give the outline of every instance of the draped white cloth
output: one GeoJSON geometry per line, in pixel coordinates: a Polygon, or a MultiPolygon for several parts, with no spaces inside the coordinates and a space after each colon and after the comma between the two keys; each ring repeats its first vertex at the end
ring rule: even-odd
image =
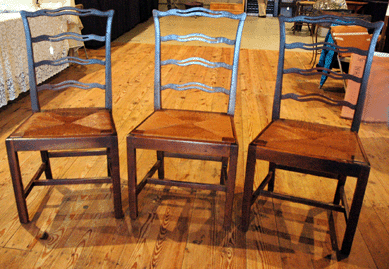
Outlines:
{"type": "MultiPolygon", "coordinates": [[[[39,8],[57,8],[57,5],[74,4],[74,0],[58,0],[64,3],[54,3],[50,1],[43,2],[38,6],[33,5],[31,1],[23,0],[14,5],[10,4],[17,2],[14,0],[0,0],[0,8],[7,13],[0,13],[0,107],[6,105],[9,101],[17,98],[21,93],[29,90],[29,82],[26,43],[23,25],[20,15],[16,9],[33,11],[39,8]]],[[[72,31],[80,32],[82,25],[78,17],[70,16],[65,19],[58,17],[44,17],[30,18],[31,32],[32,36],[45,34],[54,35],[72,29],[72,31]]],[[[83,44],[65,41],[61,42],[42,42],[33,45],[35,61],[39,61],[45,59],[58,59],[66,56],[70,48],[83,46],[83,44]]],[[[44,65],[36,69],[37,83],[41,83],[66,68],[66,64],[58,67],[44,65]]]]}

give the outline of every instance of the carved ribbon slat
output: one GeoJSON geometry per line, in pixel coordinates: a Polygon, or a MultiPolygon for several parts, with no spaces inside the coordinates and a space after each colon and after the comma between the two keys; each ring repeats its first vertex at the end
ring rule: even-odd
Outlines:
{"type": "Polygon", "coordinates": [[[224,62],[212,62],[200,57],[192,57],[183,60],[179,60],[171,59],[165,61],[161,61],[161,66],[165,65],[172,64],[180,66],[197,65],[206,66],[204,67],[213,68],[217,68],[221,67],[225,68],[229,70],[232,70],[232,65],[227,64],[224,62]]]}
{"type": "Polygon", "coordinates": [[[288,74],[295,73],[306,76],[315,75],[325,75],[332,78],[337,79],[349,79],[354,81],[358,83],[361,83],[362,79],[357,77],[353,75],[343,73],[343,74],[338,73],[326,68],[320,67],[316,67],[318,68],[306,69],[292,68],[286,69],[284,70],[284,74],[288,74]]]}
{"type": "Polygon", "coordinates": [[[188,82],[190,83],[180,84],[171,84],[163,85],[161,88],[161,90],[169,89],[173,89],[179,91],[183,91],[191,89],[197,89],[206,92],[211,93],[215,93],[220,92],[229,95],[229,90],[226,89],[222,87],[213,87],[206,85],[202,83],[196,82],[188,82]]]}
{"type": "Polygon", "coordinates": [[[105,65],[105,62],[101,60],[95,59],[83,59],[75,57],[68,56],[68,57],[61,58],[57,60],[44,60],[36,63],[34,66],[37,67],[44,65],[58,66],[69,63],[73,63],[81,65],[89,65],[94,64],[105,65]]]}
{"type": "Polygon", "coordinates": [[[236,40],[232,40],[224,37],[212,37],[199,33],[192,33],[194,34],[182,35],[177,35],[173,34],[161,37],[161,41],[165,42],[168,41],[177,41],[181,42],[196,41],[200,41],[212,44],[224,43],[230,45],[234,45],[236,40]]]}
{"type": "Polygon", "coordinates": [[[289,94],[285,94],[280,98],[285,99],[292,99],[296,101],[303,102],[314,101],[318,101],[329,105],[336,106],[346,106],[354,110],[356,106],[347,101],[341,100],[334,100],[326,96],[320,94],[316,94],[298,95],[294,93],[287,93],[289,94]]]}
{"type": "Polygon", "coordinates": [[[288,49],[294,49],[298,48],[306,50],[330,50],[339,53],[355,53],[363,56],[367,56],[368,51],[366,50],[362,50],[358,48],[352,47],[342,47],[332,43],[325,42],[321,42],[310,44],[303,43],[299,42],[294,42],[296,43],[285,44],[285,48],[288,49]]]}
{"type": "Polygon", "coordinates": [[[46,35],[42,35],[35,37],[32,38],[32,42],[40,42],[44,41],[57,42],[65,40],[73,39],[74,40],[81,41],[86,42],[84,41],[96,40],[102,42],[106,41],[105,40],[105,36],[99,36],[94,34],[86,35],[81,35],[77,33],[69,32],[65,32],[60,34],[52,36],[46,35]]]}
{"type": "Polygon", "coordinates": [[[44,85],[37,87],[38,91],[43,90],[59,90],[71,87],[76,87],[82,89],[89,89],[96,88],[105,89],[105,86],[101,84],[97,83],[83,83],[78,81],[72,80],[67,80],[69,81],[64,81],[60,83],[56,84],[44,84],[44,85]]]}

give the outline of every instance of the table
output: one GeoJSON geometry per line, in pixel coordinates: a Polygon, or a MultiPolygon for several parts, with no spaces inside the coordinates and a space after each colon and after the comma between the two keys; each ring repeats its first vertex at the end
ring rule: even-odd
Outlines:
{"type": "MultiPolygon", "coordinates": [[[[6,105],[9,101],[17,98],[20,94],[29,90],[29,82],[26,43],[22,21],[19,13],[2,13],[0,16],[0,31],[1,35],[0,42],[0,107],[6,105]]],[[[58,34],[67,30],[67,21],[60,18],[55,18],[40,17],[31,19],[32,36],[40,35],[44,33],[53,34],[58,34]]],[[[43,42],[38,45],[34,45],[34,49],[37,61],[47,59],[48,56],[53,59],[58,59],[67,56],[69,48],[69,44],[66,40],[62,42],[43,42]],[[53,47],[51,54],[50,47],[53,47]]],[[[45,65],[36,69],[37,83],[41,83],[66,68],[68,66],[49,66],[45,65]]]]}
{"type": "Polygon", "coordinates": [[[360,10],[362,14],[364,13],[364,9],[363,9],[368,3],[369,2],[352,1],[346,1],[348,9],[353,11],[353,13],[358,13],[360,10]]]}

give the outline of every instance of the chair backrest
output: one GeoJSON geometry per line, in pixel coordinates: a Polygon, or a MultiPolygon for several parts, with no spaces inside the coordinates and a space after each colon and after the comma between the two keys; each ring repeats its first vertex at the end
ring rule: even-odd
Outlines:
{"type": "Polygon", "coordinates": [[[279,17],[280,33],[280,44],[278,65],[275,92],[273,105],[272,120],[280,119],[281,100],[290,99],[302,102],[313,101],[317,101],[325,103],[329,105],[338,106],[345,106],[354,110],[354,114],[350,130],[358,132],[361,120],[366,93],[366,90],[372,62],[375,48],[379,34],[383,25],[382,22],[371,23],[363,20],[352,18],[343,17],[331,15],[324,15],[315,17],[301,16],[291,18],[279,17]],[[356,25],[367,29],[372,33],[370,43],[367,50],[363,50],[353,47],[342,47],[332,43],[326,42],[320,42],[311,44],[307,44],[299,42],[291,43],[286,42],[285,22],[303,22],[321,25],[356,25]],[[361,78],[348,74],[335,72],[327,68],[320,67],[304,69],[300,68],[284,68],[285,58],[285,50],[300,49],[311,51],[316,50],[326,50],[333,51],[337,53],[355,53],[366,57],[363,73],[361,78]],[[333,99],[318,93],[314,93],[303,95],[292,93],[282,94],[283,80],[285,74],[297,74],[306,76],[317,75],[319,76],[324,75],[336,79],[347,79],[358,82],[360,86],[357,103],[352,105],[349,101],[340,100],[333,100],[333,99]]]}
{"type": "MultiPolygon", "coordinates": [[[[86,89],[99,88],[105,90],[105,108],[112,109],[111,49],[111,29],[114,10],[103,12],[93,9],[79,9],[72,7],[63,7],[51,10],[45,9],[34,12],[20,11],[24,27],[26,39],[29,76],[30,93],[32,110],[35,112],[40,111],[38,92],[44,89],[59,90],[71,87],[86,89]],[[106,32],[104,36],[95,35],[91,34],[87,35],[82,35],[72,32],[63,32],[56,35],[50,35],[44,34],[37,36],[32,36],[31,31],[30,18],[44,16],[48,17],[69,16],[97,16],[106,18],[106,32]],[[104,66],[105,70],[105,83],[84,83],[74,80],[68,80],[55,84],[49,84],[37,85],[36,68],[45,65],[53,66],[68,65],[70,64],[87,65],[95,64],[104,66]],[[34,45],[39,46],[41,42],[68,42],[68,40],[86,41],[93,40],[101,42],[105,42],[105,60],[95,59],[83,59],[78,57],[70,56],[61,57],[54,60],[49,51],[43,60],[35,61],[37,56],[34,52],[34,45]]],[[[49,23],[46,27],[50,27],[49,23]]]]}
{"type": "MultiPolygon", "coordinates": [[[[212,93],[221,92],[229,96],[228,109],[227,114],[234,115],[236,94],[239,54],[242,34],[246,13],[238,14],[238,15],[223,11],[213,11],[203,8],[191,8],[193,9],[183,10],[174,9],[164,12],[153,10],[153,14],[155,27],[155,75],[154,98],[154,109],[162,109],[161,91],[168,89],[178,90],[179,91],[192,89],[196,89],[212,93]],[[231,39],[221,36],[213,37],[200,33],[193,33],[186,35],[179,35],[171,34],[164,36],[161,35],[160,22],[160,18],[168,16],[187,17],[205,17],[213,19],[226,18],[239,21],[237,27],[235,39],[231,39]],[[161,42],[166,42],[169,41],[177,41],[181,42],[198,41],[214,44],[223,43],[234,47],[232,64],[223,62],[212,62],[200,57],[191,57],[183,60],[169,59],[161,61],[161,42]],[[231,70],[230,85],[229,89],[222,87],[214,87],[198,82],[193,82],[181,84],[171,84],[162,85],[161,78],[161,67],[170,64],[178,66],[199,65],[209,68],[223,68],[231,70]]],[[[212,22],[211,20],[208,27],[212,27],[212,22]]]]}

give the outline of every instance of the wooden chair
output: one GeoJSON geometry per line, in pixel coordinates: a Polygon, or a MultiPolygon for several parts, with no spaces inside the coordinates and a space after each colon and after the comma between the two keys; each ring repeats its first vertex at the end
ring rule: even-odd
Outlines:
{"type": "MultiPolygon", "coordinates": [[[[194,8],[186,10],[171,10],[167,12],[153,11],[155,27],[155,63],[154,112],[127,135],[128,173],[130,215],[133,220],[138,214],[137,196],[147,183],[184,187],[196,189],[206,189],[226,192],[224,224],[228,228],[231,224],[232,208],[233,202],[238,151],[238,147],[234,125],[234,117],[240,44],[242,32],[246,14],[235,15],[225,11],[212,11],[202,8],[194,8]],[[210,19],[227,18],[239,21],[235,40],[222,37],[211,37],[203,34],[171,35],[162,36],[160,28],[160,18],[167,16],[188,17],[206,17],[210,19]],[[164,157],[210,160],[222,162],[222,167],[220,184],[208,184],[178,181],[166,179],[164,173],[164,157]],[[232,64],[221,62],[213,62],[200,57],[191,57],[183,60],[171,59],[161,61],[161,42],[172,41],[174,40],[182,42],[199,41],[210,43],[223,43],[234,46],[232,64]],[[172,109],[162,108],[161,92],[167,89],[180,91],[187,90],[202,91],[210,93],[223,93],[229,96],[228,101],[228,109],[225,113],[172,109]],[[230,77],[230,89],[209,86],[199,82],[193,82],[178,84],[162,84],[161,66],[179,66],[180,69],[190,65],[194,65],[211,70],[210,68],[227,69],[230,77]],[[157,161],[139,184],[137,183],[136,162],[136,149],[149,149],[157,151],[157,161]],[[151,177],[158,169],[158,179],[151,177]]],[[[216,77],[215,80],[225,81],[226,77],[216,77]]],[[[204,78],[198,77],[200,82],[204,78]]]]}
{"type": "MultiPolygon", "coordinates": [[[[242,229],[247,231],[250,223],[250,207],[260,195],[304,204],[344,213],[347,224],[341,249],[341,253],[349,255],[358,220],[369,175],[370,165],[358,136],[369,73],[378,36],[382,27],[382,22],[372,23],[356,19],[351,19],[329,15],[316,17],[300,17],[290,18],[280,17],[280,49],[272,116],[271,122],[263,130],[249,145],[248,151],[242,210],[242,229]],[[319,24],[335,22],[339,25],[359,25],[371,29],[373,33],[369,49],[365,51],[353,48],[343,48],[326,43],[309,44],[297,43],[286,44],[285,37],[285,22],[306,22],[319,24]],[[353,52],[367,57],[362,78],[344,74],[336,75],[328,69],[320,68],[307,69],[293,68],[284,69],[285,55],[285,50],[296,48],[309,50],[326,48],[339,52],[353,52]],[[297,75],[311,76],[316,74],[329,76],[340,79],[344,77],[360,83],[360,91],[357,104],[352,104],[342,100],[334,100],[320,94],[297,95],[287,88],[288,93],[282,94],[284,75],[289,80],[302,78],[297,75]],[[314,101],[319,101],[325,104],[339,106],[346,106],[355,110],[350,129],[316,123],[309,119],[307,121],[281,118],[280,114],[281,102],[289,99],[301,102],[314,101]],[[316,201],[303,196],[275,192],[275,185],[276,173],[278,169],[330,178],[338,180],[336,191],[333,201],[316,201]],[[253,188],[255,169],[257,159],[269,162],[269,170],[267,175],[254,192],[253,188]],[[357,178],[355,190],[350,209],[347,203],[344,187],[348,176],[357,178]]],[[[316,187],[321,188],[319,181],[316,187]]]]}
{"type": "MultiPolygon", "coordinates": [[[[296,9],[294,17],[295,16],[301,16],[303,15],[310,16],[314,11],[313,7],[315,3],[315,1],[296,1],[296,9]]],[[[296,23],[295,21],[293,28],[293,34],[295,34],[296,30],[301,32],[301,29],[303,25],[302,23],[296,23]]],[[[306,23],[307,26],[309,30],[310,35],[313,36],[314,32],[314,25],[312,25],[308,23],[306,23]]]]}
{"type": "Polygon", "coordinates": [[[32,115],[23,122],[6,140],[7,152],[20,222],[26,224],[29,220],[26,202],[26,198],[35,186],[71,184],[83,184],[112,183],[115,217],[119,218],[123,217],[121,201],[121,194],[118,151],[118,139],[112,115],[111,57],[110,36],[114,11],[101,12],[96,10],[83,10],[72,7],[65,7],[55,10],[42,10],[35,12],[21,12],[27,42],[30,92],[32,111],[32,115]],[[65,15],[90,16],[98,16],[107,18],[106,36],[81,35],[70,32],[52,36],[43,35],[32,37],[28,19],[40,16],[54,17],[65,15]],[[48,54],[47,60],[34,62],[34,47],[43,41],[59,42],[69,38],[80,40],[98,40],[106,43],[105,60],[95,59],[82,59],[74,57],[65,57],[58,60],[52,60],[48,54]],[[105,107],[60,108],[47,110],[41,110],[38,95],[40,89],[62,90],[68,87],[86,89],[99,88],[105,91],[105,107]],[[95,83],[84,83],[74,80],[70,80],[55,84],[36,85],[36,75],[35,68],[42,65],[58,65],[70,63],[84,65],[97,64],[105,67],[105,84],[95,83]],[[49,159],[63,157],[90,156],[107,155],[108,176],[102,178],[82,179],[54,179],[49,159]],[[21,151],[40,151],[41,159],[41,165],[27,186],[23,186],[22,176],[18,154],[21,151]],[[44,172],[46,179],[40,179],[44,172]]]}

